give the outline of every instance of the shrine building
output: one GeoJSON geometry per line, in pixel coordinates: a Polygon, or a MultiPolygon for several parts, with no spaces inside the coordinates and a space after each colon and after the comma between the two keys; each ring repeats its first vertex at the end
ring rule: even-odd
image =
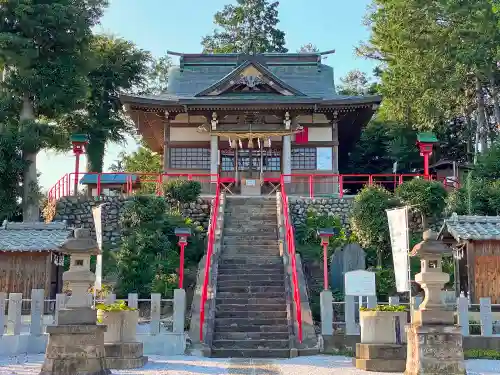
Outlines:
{"type": "Polygon", "coordinates": [[[324,56],[334,51],[323,53],[269,53],[253,55],[237,54],[169,54],[179,56],[179,65],[170,68],[167,92],[152,96],[122,94],[120,99],[128,114],[136,124],[138,131],[153,151],[163,154],[163,168],[165,173],[211,174],[234,180],[236,188],[248,180],[261,185],[284,176],[289,180],[296,174],[335,174],[346,171],[349,155],[359,138],[363,127],[368,123],[381,101],[381,96],[344,96],[336,93],[333,68],[322,63],[324,56]]]}

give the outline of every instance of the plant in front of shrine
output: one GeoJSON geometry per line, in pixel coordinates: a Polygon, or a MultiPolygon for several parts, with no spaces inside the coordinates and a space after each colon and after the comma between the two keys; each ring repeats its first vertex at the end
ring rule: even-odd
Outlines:
{"type": "Polygon", "coordinates": [[[166,184],[165,188],[165,192],[167,196],[173,199],[182,204],[196,201],[200,195],[201,191],[201,183],[197,181],[177,179],[173,179],[166,184]]]}
{"type": "Polygon", "coordinates": [[[97,304],[95,308],[97,311],[97,322],[106,325],[107,329],[103,336],[106,343],[111,343],[136,342],[136,333],[139,315],[138,309],[129,307],[124,300],[119,300],[110,304],[103,303],[97,304]]]}
{"type": "Polygon", "coordinates": [[[375,249],[377,256],[377,267],[382,268],[385,260],[390,259],[390,244],[389,231],[386,210],[396,207],[400,204],[391,193],[385,189],[379,186],[374,185],[365,187],[355,196],[352,208],[351,217],[351,228],[357,239],[362,246],[367,249],[375,249]]]}
{"type": "Polygon", "coordinates": [[[420,178],[415,178],[404,183],[397,187],[395,194],[400,199],[403,204],[410,206],[418,211],[422,217],[422,224],[424,230],[428,228],[428,220],[432,218],[438,218],[443,214],[446,204],[447,191],[441,182],[437,181],[431,181],[420,178]]]}
{"type": "Polygon", "coordinates": [[[378,305],[374,308],[360,307],[359,311],[370,311],[389,312],[403,312],[408,311],[407,307],[403,305],[378,305]]]}

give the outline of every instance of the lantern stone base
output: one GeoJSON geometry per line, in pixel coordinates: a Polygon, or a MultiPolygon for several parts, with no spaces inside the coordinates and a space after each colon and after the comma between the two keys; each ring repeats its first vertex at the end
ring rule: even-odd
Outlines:
{"type": "Polygon", "coordinates": [[[106,363],[104,345],[104,338],[105,326],[100,326],[95,325],[67,325],[47,326],[47,332],[49,335],[44,362],[41,370],[40,375],[108,375],[112,372],[107,368],[106,363]]]}
{"type": "Polygon", "coordinates": [[[109,369],[132,369],[144,367],[148,361],[148,357],[143,355],[143,344],[138,342],[133,343],[121,343],[105,344],[106,364],[109,369]]]}
{"type": "Polygon", "coordinates": [[[406,326],[407,332],[408,343],[407,352],[407,361],[405,375],[466,375],[462,342],[462,336],[460,327],[456,326],[442,325],[428,325],[424,326],[414,324],[406,326]]]}
{"type": "Polygon", "coordinates": [[[96,325],[97,315],[96,311],[90,307],[79,307],[77,308],[64,308],[60,309],[57,313],[57,325],[96,325]]]}
{"type": "Polygon", "coordinates": [[[380,372],[391,372],[400,373],[404,372],[406,363],[406,349],[404,345],[386,344],[366,344],[358,343],[356,346],[356,357],[353,361],[356,368],[367,371],[380,372]]]}

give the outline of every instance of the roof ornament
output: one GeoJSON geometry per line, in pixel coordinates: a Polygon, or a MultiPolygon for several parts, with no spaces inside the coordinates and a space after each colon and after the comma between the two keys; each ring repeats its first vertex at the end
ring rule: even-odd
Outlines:
{"type": "Polygon", "coordinates": [[[292,121],[291,118],[290,114],[288,111],[285,113],[285,117],[284,122],[283,120],[286,130],[290,130],[292,121]]]}
{"type": "Polygon", "coordinates": [[[212,113],[211,128],[212,130],[216,130],[217,128],[218,122],[217,113],[215,112],[212,113]]]}
{"type": "Polygon", "coordinates": [[[243,76],[238,80],[238,84],[243,85],[247,87],[252,90],[255,90],[258,86],[263,84],[264,83],[260,77],[252,75],[247,75],[249,76],[243,76]]]}

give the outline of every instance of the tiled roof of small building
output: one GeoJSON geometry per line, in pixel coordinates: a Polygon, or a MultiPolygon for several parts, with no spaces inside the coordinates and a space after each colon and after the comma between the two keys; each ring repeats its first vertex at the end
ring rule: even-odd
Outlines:
{"type": "Polygon", "coordinates": [[[496,240],[500,241],[500,216],[461,216],[454,214],[450,218],[445,220],[443,227],[440,232],[440,237],[443,232],[446,231],[458,241],[461,240],[496,240]]]}
{"type": "Polygon", "coordinates": [[[0,228],[0,251],[23,252],[56,251],[72,233],[72,229],[68,228],[65,222],[61,222],[43,223],[39,222],[29,223],[16,223],[4,221],[3,225],[0,228]]]}

